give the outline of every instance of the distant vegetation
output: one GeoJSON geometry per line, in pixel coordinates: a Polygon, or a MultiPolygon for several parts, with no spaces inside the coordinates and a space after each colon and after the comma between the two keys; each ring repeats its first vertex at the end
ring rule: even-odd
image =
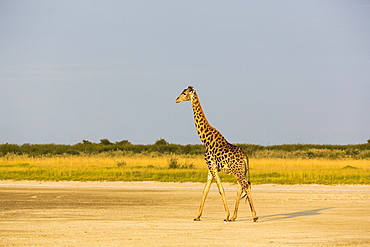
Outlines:
{"type": "MultiPolygon", "coordinates": [[[[28,143],[20,145],[14,144],[0,144],[0,156],[4,156],[10,154],[38,156],[53,155],[62,155],[66,154],[73,155],[88,155],[119,151],[129,154],[147,154],[152,153],[166,155],[170,154],[179,155],[203,155],[205,151],[204,146],[200,144],[190,144],[186,145],[174,144],[169,144],[166,140],[161,138],[153,144],[144,145],[140,144],[131,144],[128,140],[124,140],[113,143],[107,139],[101,139],[99,143],[95,143],[85,140],[79,143],[71,145],[55,144],[30,144],[28,143]]],[[[348,158],[357,159],[370,159],[370,142],[364,144],[346,145],[328,145],[306,144],[289,144],[266,146],[251,144],[236,144],[251,158],[278,158],[289,159],[293,158],[312,159],[318,158],[333,159],[344,159],[348,158]]]]}
{"type": "MultiPolygon", "coordinates": [[[[47,144],[0,144],[0,180],[19,180],[76,181],[141,181],[206,182],[207,170],[203,157],[205,149],[203,145],[187,145],[171,144],[161,138],[153,144],[147,145],[135,145],[126,140],[113,143],[107,139],[102,139],[99,144],[85,140],[73,145],[47,144]]],[[[251,182],[255,184],[269,183],[288,184],[370,184],[370,143],[353,145],[323,145],[297,144],[266,146],[247,144],[238,144],[250,158],[251,182]]],[[[220,173],[223,182],[236,182],[233,177],[224,173],[220,173]]]]}

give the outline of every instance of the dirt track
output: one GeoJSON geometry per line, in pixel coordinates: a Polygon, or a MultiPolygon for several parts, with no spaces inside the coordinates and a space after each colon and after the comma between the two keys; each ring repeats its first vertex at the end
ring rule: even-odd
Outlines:
{"type": "MultiPolygon", "coordinates": [[[[257,185],[252,188],[253,198],[259,219],[258,223],[253,223],[247,203],[241,202],[238,219],[234,222],[223,222],[224,213],[221,199],[214,184],[206,202],[202,220],[198,222],[193,221],[201,199],[203,184],[145,183],[82,183],[76,182],[60,183],[16,182],[0,181],[0,246],[212,246],[370,246],[370,186],[329,186],[301,185],[289,186],[257,185]]],[[[232,213],[236,191],[236,186],[224,184],[231,214],[232,213]]]]}

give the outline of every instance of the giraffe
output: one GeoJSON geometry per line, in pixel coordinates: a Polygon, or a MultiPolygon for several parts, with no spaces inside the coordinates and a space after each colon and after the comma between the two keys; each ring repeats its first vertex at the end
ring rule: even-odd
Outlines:
{"type": "Polygon", "coordinates": [[[235,221],[237,214],[242,193],[246,194],[242,197],[247,197],[251,210],[254,223],[258,220],[251,197],[251,184],[249,181],[249,162],[248,157],[244,154],[240,148],[229,143],[217,129],[211,126],[206,118],[197,94],[195,89],[191,86],[183,90],[176,100],[176,104],[185,101],[191,101],[194,116],[194,120],[197,132],[206,149],[205,156],[205,160],[208,167],[208,172],[207,181],[203,191],[203,196],[198,213],[194,220],[199,222],[204,206],[204,204],[213,180],[215,180],[219,191],[221,195],[224,207],[226,213],[224,221],[235,221]],[[230,218],[230,213],[227,204],[223,187],[219,175],[220,171],[231,174],[236,178],[238,186],[236,202],[233,216],[230,218]],[[246,175],[248,172],[248,180],[247,182],[246,175]]]}

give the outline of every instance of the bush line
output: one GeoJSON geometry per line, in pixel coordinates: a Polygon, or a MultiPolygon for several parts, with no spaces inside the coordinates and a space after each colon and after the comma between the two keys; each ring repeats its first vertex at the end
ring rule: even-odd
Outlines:
{"type": "MultiPolygon", "coordinates": [[[[126,154],[131,154],[166,155],[170,154],[181,155],[203,155],[205,151],[204,145],[198,144],[190,144],[186,145],[172,144],[163,139],[159,139],[153,144],[144,145],[140,144],[132,144],[127,140],[112,143],[107,139],[102,139],[99,143],[95,143],[85,140],[79,143],[71,145],[57,144],[30,144],[28,143],[19,145],[6,143],[0,145],[0,156],[5,156],[11,154],[37,156],[46,156],[63,155],[67,154],[72,155],[92,155],[102,153],[112,153],[112,155],[126,154]]],[[[370,143],[364,143],[366,144],[338,145],[298,144],[284,144],[280,145],[266,146],[251,144],[234,144],[241,148],[250,158],[272,158],[295,159],[295,158],[310,159],[322,158],[327,159],[344,159],[348,158],[355,159],[370,159],[370,143]]]]}

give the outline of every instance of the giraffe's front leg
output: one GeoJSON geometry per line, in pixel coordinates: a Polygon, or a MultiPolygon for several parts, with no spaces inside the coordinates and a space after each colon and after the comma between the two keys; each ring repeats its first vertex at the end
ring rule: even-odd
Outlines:
{"type": "Polygon", "coordinates": [[[205,201],[210,189],[211,183],[212,185],[213,176],[211,172],[209,170],[208,173],[207,182],[203,191],[203,195],[200,207],[197,215],[194,221],[199,221],[202,214],[202,213],[204,206],[205,201]]]}

